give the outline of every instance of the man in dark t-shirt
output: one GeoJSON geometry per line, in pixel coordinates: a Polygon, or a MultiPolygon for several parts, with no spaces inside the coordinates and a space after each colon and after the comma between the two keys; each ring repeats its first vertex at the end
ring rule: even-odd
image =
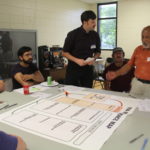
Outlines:
{"type": "Polygon", "coordinates": [[[11,73],[13,82],[13,89],[21,88],[22,86],[27,85],[31,86],[37,83],[43,82],[44,81],[44,77],[43,76],[36,66],[32,63],[33,58],[32,57],[32,49],[29,47],[23,46],[25,47],[21,47],[18,51],[18,55],[20,62],[14,66],[11,73]]]}
{"type": "Polygon", "coordinates": [[[123,92],[128,92],[130,91],[132,78],[134,77],[134,68],[131,69],[127,74],[120,76],[116,78],[110,82],[111,81],[106,80],[106,73],[109,71],[114,71],[118,70],[128,62],[125,60],[124,59],[124,52],[122,48],[118,47],[117,47],[113,49],[112,58],[113,56],[113,63],[109,65],[109,66],[105,68],[103,75],[103,77],[105,80],[105,89],[108,90],[123,92]]]}
{"type": "Polygon", "coordinates": [[[94,29],[96,25],[96,16],[94,12],[89,10],[90,11],[85,11],[81,14],[81,18],[82,26],[68,33],[67,37],[66,37],[63,49],[63,56],[64,56],[69,60],[66,72],[66,75],[65,84],[79,86],[92,88],[93,76],[93,69],[92,64],[94,63],[95,59],[99,57],[100,55],[100,38],[97,32],[94,31],[94,29]]]}

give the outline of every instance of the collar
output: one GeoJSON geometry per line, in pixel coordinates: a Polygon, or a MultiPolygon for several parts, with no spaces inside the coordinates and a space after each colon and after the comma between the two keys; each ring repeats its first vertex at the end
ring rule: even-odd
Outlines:
{"type": "Polygon", "coordinates": [[[91,32],[90,30],[88,33],[87,33],[85,29],[84,29],[82,25],[81,24],[80,28],[83,33],[88,34],[91,32]]]}
{"type": "Polygon", "coordinates": [[[146,51],[144,50],[149,51],[150,51],[150,48],[148,48],[148,49],[143,47],[143,45],[140,46],[142,46],[142,50],[146,51]]]}

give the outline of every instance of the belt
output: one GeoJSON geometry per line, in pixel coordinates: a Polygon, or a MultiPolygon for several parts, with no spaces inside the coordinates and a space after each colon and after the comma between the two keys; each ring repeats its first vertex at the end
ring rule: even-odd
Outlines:
{"type": "Polygon", "coordinates": [[[150,84],[150,80],[145,80],[137,78],[137,80],[143,83],[150,84]]]}

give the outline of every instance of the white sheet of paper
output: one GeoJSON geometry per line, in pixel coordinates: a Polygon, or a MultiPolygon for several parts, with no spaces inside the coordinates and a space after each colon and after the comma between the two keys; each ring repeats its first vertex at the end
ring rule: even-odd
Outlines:
{"type": "Polygon", "coordinates": [[[51,96],[53,94],[49,94],[40,92],[36,92],[32,94],[31,93],[31,97],[34,97],[42,99],[46,98],[51,96]]]}
{"type": "Polygon", "coordinates": [[[87,62],[94,61],[94,58],[92,57],[88,57],[85,61],[87,62]]]}
{"type": "Polygon", "coordinates": [[[77,94],[79,95],[73,94],[68,95],[70,96],[65,96],[64,93],[57,95],[54,97],[47,98],[39,101],[38,100],[31,102],[23,107],[17,108],[5,113],[0,116],[0,122],[2,122],[23,130],[57,142],[84,150],[99,150],[101,147],[131,111],[132,111],[137,107],[132,101],[132,104],[127,103],[125,98],[120,99],[119,96],[119,101],[112,99],[111,100],[111,96],[90,92],[81,92],[77,94]],[[120,108],[120,101],[122,105],[123,104],[120,108]]]}
{"type": "Polygon", "coordinates": [[[138,103],[138,107],[139,111],[141,111],[150,112],[150,99],[147,99],[143,100],[138,103]]]}

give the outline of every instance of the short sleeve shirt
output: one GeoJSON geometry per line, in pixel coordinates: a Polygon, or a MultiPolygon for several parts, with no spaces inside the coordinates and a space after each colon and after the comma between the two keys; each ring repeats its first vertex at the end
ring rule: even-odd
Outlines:
{"type": "MultiPolygon", "coordinates": [[[[94,53],[100,53],[100,39],[98,33],[94,31],[91,31],[87,33],[86,32],[83,28],[82,26],[68,33],[67,37],[66,37],[63,49],[64,52],[68,52],[73,56],[81,59],[85,59],[89,57],[92,57],[94,53]]],[[[74,64],[76,63],[69,61],[70,64],[70,62],[74,64]]]]}
{"type": "Polygon", "coordinates": [[[17,137],[12,136],[5,133],[1,131],[0,132],[0,150],[16,150],[18,141],[17,142],[17,137]]]}
{"type": "MultiPolygon", "coordinates": [[[[124,92],[122,91],[128,92],[130,90],[131,86],[131,81],[134,76],[134,68],[132,68],[127,74],[120,76],[115,79],[111,81],[110,88],[111,90],[115,91],[124,92]]],[[[107,67],[106,68],[104,71],[103,76],[104,79],[106,79],[106,73],[109,71],[114,71],[118,70],[128,62],[124,61],[123,65],[118,67],[113,63],[111,64],[107,67]]]]}
{"type": "Polygon", "coordinates": [[[29,67],[23,67],[19,64],[17,64],[17,66],[16,64],[12,70],[12,73],[11,73],[13,81],[13,89],[22,88],[22,85],[16,81],[14,77],[16,73],[20,73],[19,72],[23,74],[32,74],[36,72],[37,70],[38,72],[38,67],[37,69],[36,65],[32,64],[29,65],[29,67]]]}
{"type": "Polygon", "coordinates": [[[138,46],[135,50],[131,58],[128,63],[130,65],[135,66],[135,77],[139,78],[140,79],[146,80],[150,80],[150,50],[148,50],[144,49],[142,45],[140,46],[138,46]]]}

